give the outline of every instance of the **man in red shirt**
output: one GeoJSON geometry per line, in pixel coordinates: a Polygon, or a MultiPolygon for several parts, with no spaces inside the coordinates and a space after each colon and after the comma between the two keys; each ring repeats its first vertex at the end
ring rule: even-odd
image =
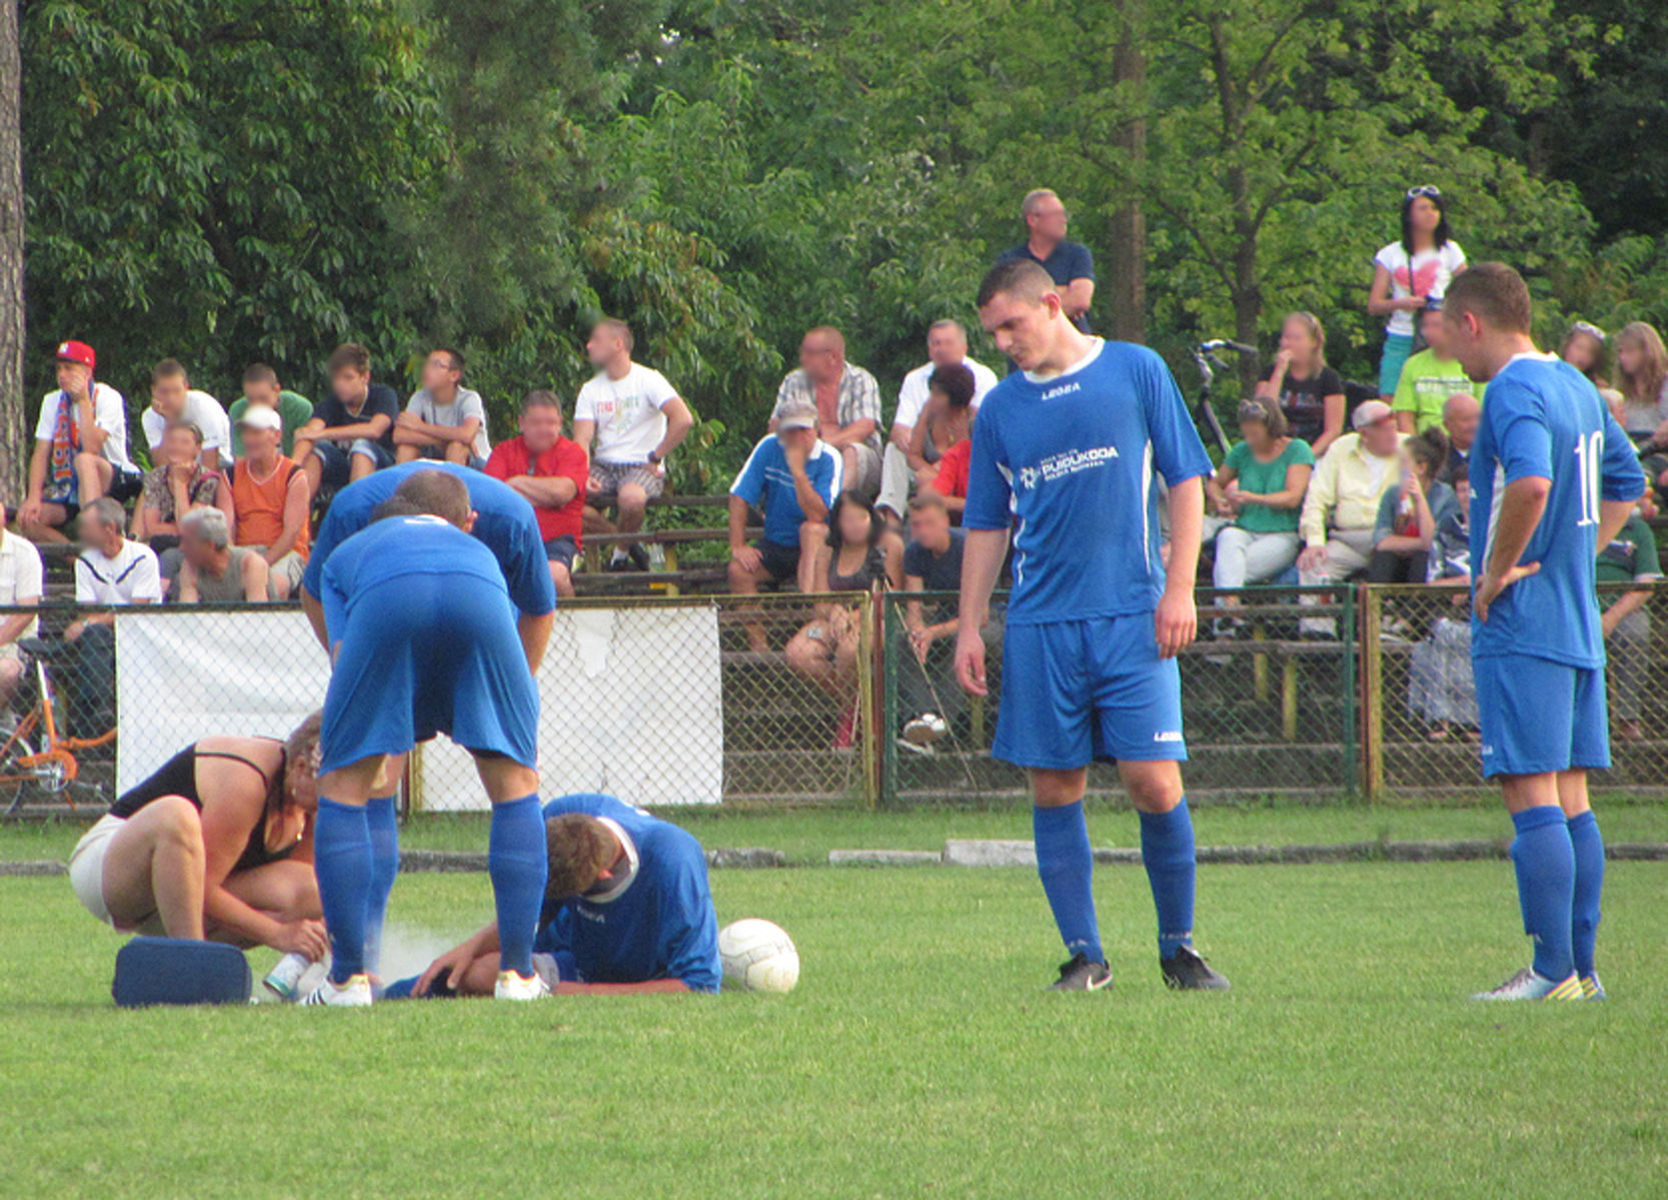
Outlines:
{"type": "Polygon", "coordinates": [[[976,387],[975,377],[965,364],[936,368],[929,380],[929,397],[927,411],[942,422],[945,434],[955,442],[942,453],[933,489],[941,496],[955,521],[959,524],[967,496],[971,450],[972,401],[976,387]]]}
{"type": "Polygon", "coordinates": [[[573,597],[572,564],[581,549],[584,503],[589,471],[588,455],[577,443],[562,435],[562,415],[558,397],[549,390],[534,390],[524,398],[520,419],[520,435],[495,445],[484,468],[486,474],[500,480],[525,497],[534,507],[549,562],[549,570],[559,597],[573,597]]]}

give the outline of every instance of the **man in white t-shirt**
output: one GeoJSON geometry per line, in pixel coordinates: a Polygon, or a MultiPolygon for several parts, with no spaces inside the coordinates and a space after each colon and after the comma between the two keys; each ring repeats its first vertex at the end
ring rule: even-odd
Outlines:
{"type": "Polygon", "coordinates": [[[460,385],[465,363],[461,354],[452,348],[440,347],[428,354],[422,370],[422,388],[412,395],[404,412],[397,418],[392,435],[399,464],[427,457],[482,469],[491,450],[483,400],[478,392],[460,385]]]}
{"type": "MultiPolygon", "coordinates": [[[[0,528],[0,607],[37,607],[43,594],[43,568],[36,546],[23,537],[0,528]]],[[[0,708],[8,704],[22,675],[23,665],[17,644],[20,638],[37,636],[39,620],[31,613],[7,613],[0,620],[0,708]]]]}
{"type": "Polygon", "coordinates": [[[232,463],[230,424],[228,414],[216,399],[207,392],[191,388],[185,367],[172,358],[162,360],[152,369],[151,406],[142,414],[141,423],[152,461],[156,462],[163,436],[169,425],[177,421],[195,425],[202,433],[202,464],[210,473],[229,469],[232,463]]]}
{"type": "MultiPolygon", "coordinates": [[[[585,510],[587,533],[635,533],[642,528],[647,499],[663,494],[666,458],[687,435],[694,422],[689,408],[662,374],[632,361],[633,334],[624,321],[604,319],[595,324],[585,350],[598,374],[581,388],[574,407],[573,440],[590,454],[589,496],[593,502],[585,510]],[[605,521],[597,510],[610,494],[616,499],[617,525],[605,521]]],[[[648,570],[649,560],[641,544],[616,544],[609,570],[648,570]]]]}
{"type": "Polygon", "coordinates": [[[30,462],[27,496],[16,517],[23,534],[37,542],[63,543],[69,539],[60,530],[72,520],[80,508],[107,494],[124,500],[138,496],[143,478],[128,458],[126,417],[123,396],[112,387],[94,380],[96,354],[89,344],[71,340],[57,346],[57,389],[43,399],[36,431],[36,445],[30,462]]]}
{"type": "Polygon", "coordinates": [[[912,488],[931,488],[937,475],[937,463],[943,448],[934,437],[934,429],[928,429],[921,455],[911,455],[911,435],[927,404],[930,377],[937,368],[965,364],[975,376],[975,392],[971,407],[975,413],[985,394],[999,381],[994,371],[967,357],[968,348],[965,328],[955,320],[946,319],[933,322],[927,335],[928,362],[906,374],[899,392],[897,409],[883,461],[882,482],[876,508],[891,520],[901,521],[912,488]]]}
{"type": "MultiPolygon", "coordinates": [[[[82,551],[75,564],[76,604],[119,606],[159,604],[163,597],[158,559],[149,547],[124,537],[125,514],[119,502],[104,496],[79,512],[77,527],[82,551]]],[[[63,636],[74,648],[68,664],[73,697],[69,713],[71,729],[78,736],[96,736],[113,725],[115,664],[114,613],[96,612],[70,623],[63,636]]]]}

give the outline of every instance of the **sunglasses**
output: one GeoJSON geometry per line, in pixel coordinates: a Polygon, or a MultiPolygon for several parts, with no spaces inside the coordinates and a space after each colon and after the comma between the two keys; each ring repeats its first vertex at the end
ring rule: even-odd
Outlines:
{"type": "Polygon", "coordinates": [[[1405,194],[1404,199],[1411,200],[1422,197],[1424,198],[1439,199],[1441,195],[1440,189],[1434,185],[1421,185],[1409,189],[1405,194]]]}
{"type": "Polygon", "coordinates": [[[1591,323],[1584,321],[1576,321],[1571,328],[1571,333],[1583,333],[1591,336],[1602,342],[1607,341],[1607,335],[1602,329],[1591,323]]]}

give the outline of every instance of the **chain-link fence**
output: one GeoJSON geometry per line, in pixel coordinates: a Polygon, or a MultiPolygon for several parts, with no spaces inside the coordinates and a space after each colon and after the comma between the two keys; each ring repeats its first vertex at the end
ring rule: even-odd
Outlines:
{"type": "MultiPolygon", "coordinates": [[[[1340,794],[1354,790],[1357,773],[1355,594],[1351,588],[1284,589],[1258,588],[1236,593],[1199,592],[1200,638],[1181,655],[1183,715],[1190,760],[1185,771],[1190,792],[1233,796],[1301,792],[1340,794]]],[[[882,794],[888,803],[907,805],[944,800],[985,800],[1026,795],[1023,772],[989,758],[989,748],[1001,702],[1002,648],[999,594],[986,632],[988,697],[967,698],[953,679],[953,638],[911,639],[910,630],[953,620],[956,596],[945,593],[891,594],[884,599],[886,636],[884,782],[882,794]]],[[[1091,768],[1091,788],[1115,787],[1116,772],[1107,764],[1091,768]]]]}
{"type": "MultiPolygon", "coordinates": [[[[877,677],[875,610],[868,594],[823,597],[795,595],[722,598],[575,600],[561,605],[539,675],[541,776],[545,791],[608,790],[649,806],[796,802],[874,805],[879,776],[871,725],[877,677]]],[[[329,662],[296,605],[166,606],[97,610],[58,605],[0,611],[41,624],[0,657],[0,683],[14,682],[0,741],[0,813],[69,805],[95,813],[190,742],[214,734],[283,735],[324,700],[329,662]]],[[[485,809],[485,797],[468,754],[442,737],[421,746],[405,767],[405,794],[414,809],[430,811],[485,809]]]]}
{"type": "MultiPolygon", "coordinates": [[[[1469,592],[1465,587],[1378,587],[1363,589],[1361,636],[1363,645],[1364,789],[1369,796],[1442,792],[1479,787],[1480,737],[1470,654],[1469,592]]],[[[1650,585],[1606,584],[1599,587],[1608,657],[1607,675],[1612,767],[1593,776],[1594,787],[1659,795],[1668,790],[1668,705],[1665,697],[1664,639],[1668,637],[1668,590],[1650,585]]]]}
{"type": "MultiPolygon", "coordinates": [[[[561,607],[541,675],[541,770],[546,791],[604,789],[646,804],[907,806],[1022,802],[1024,774],[989,755],[1002,700],[1001,623],[987,629],[989,697],[967,697],[953,679],[953,593],[573,601],[561,607]],[[943,636],[912,640],[910,630],[937,623],[943,636]]],[[[1438,587],[1200,591],[1200,637],[1180,658],[1190,794],[1201,796],[1309,795],[1319,799],[1482,790],[1465,593],[1438,587]]],[[[324,699],[329,663],[298,607],[274,605],[94,610],[55,605],[0,611],[0,699],[0,811],[56,810],[66,802],[94,813],[193,739],[211,734],[283,734],[324,699]]],[[[1668,795],[1667,588],[1606,584],[1613,761],[1595,787],[1668,795]]],[[[478,809],[486,803],[468,756],[441,737],[410,758],[405,795],[421,810],[478,809]]],[[[1097,765],[1092,786],[1114,788],[1115,771],[1097,765]]]]}

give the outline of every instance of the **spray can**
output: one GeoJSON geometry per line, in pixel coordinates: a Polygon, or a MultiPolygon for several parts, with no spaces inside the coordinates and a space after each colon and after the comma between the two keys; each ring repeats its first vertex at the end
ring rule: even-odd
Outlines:
{"type": "Polygon", "coordinates": [[[300,978],[313,963],[310,959],[298,952],[291,952],[284,955],[264,979],[264,985],[282,1000],[294,1000],[300,978]]]}

